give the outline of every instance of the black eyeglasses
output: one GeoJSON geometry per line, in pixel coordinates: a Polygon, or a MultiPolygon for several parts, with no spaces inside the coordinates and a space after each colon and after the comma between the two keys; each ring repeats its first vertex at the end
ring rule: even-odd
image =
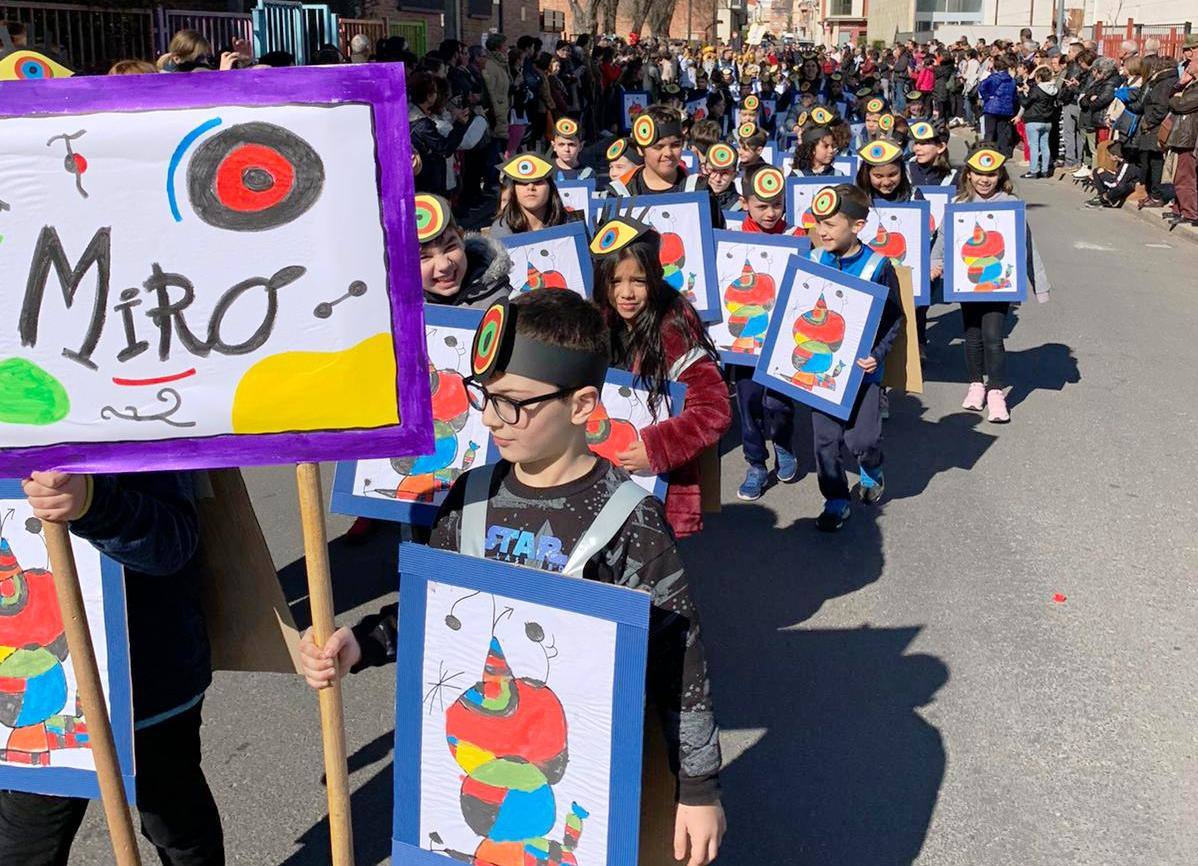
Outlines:
{"type": "Polygon", "coordinates": [[[572,388],[562,389],[545,395],[518,400],[514,400],[501,395],[492,394],[480,383],[473,379],[468,379],[464,382],[470,405],[477,411],[484,411],[488,403],[492,406],[498,418],[506,424],[517,424],[521,416],[521,410],[527,407],[567,396],[576,389],[572,388]]]}

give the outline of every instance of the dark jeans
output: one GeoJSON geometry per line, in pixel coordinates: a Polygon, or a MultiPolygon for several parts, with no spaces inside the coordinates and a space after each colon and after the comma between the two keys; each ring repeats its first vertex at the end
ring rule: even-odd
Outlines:
{"type": "MultiPolygon", "coordinates": [[[[200,765],[201,705],[135,734],[137,808],[140,812],[142,833],[155,847],[165,866],[223,866],[225,860],[220,817],[200,765]]],[[[24,866],[66,866],[72,844],[88,805],[88,800],[0,790],[0,863],[24,866]]]]}
{"type": "Polygon", "coordinates": [[[970,382],[986,382],[988,389],[1005,388],[1005,356],[1004,335],[1006,318],[1010,305],[1006,302],[967,302],[961,304],[964,334],[964,347],[967,372],[970,382]]]}
{"type": "Polygon", "coordinates": [[[983,119],[983,130],[982,137],[995,143],[999,151],[1008,158],[1012,157],[1014,141],[1018,138],[1011,118],[988,114],[984,114],[983,119]]]}
{"type": "Polygon", "coordinates": [[[880,382],[863,382],[851,415],[847,422],[813,409],[811,414],[812,420],[815,458],[819,488],[825,500],[849,500],[850,492],[842,456],[842,446],[854,455],[860,465],[876,478],[883,461],[881,403],[882,388],[880,382]]]}
{"type": "Polygon", "coordinates": [[[743,452],[747,463],[760,468],[765,468],[769,456],[766,446],[767,437],[788,452],[792,451],[795,408],[791,400],[746,377],[736,380],[737,400],[741,419],[743,452]]]}
{"type": "Polygon", "coordinates": [[[1161,181],[1164,164],[1164,153],[1145,149],[1139,152],[1139,162],[1144,185],[1149,195],[1155,199],[1164,200],[1165,196],[1161,188],[1161,181]]]}

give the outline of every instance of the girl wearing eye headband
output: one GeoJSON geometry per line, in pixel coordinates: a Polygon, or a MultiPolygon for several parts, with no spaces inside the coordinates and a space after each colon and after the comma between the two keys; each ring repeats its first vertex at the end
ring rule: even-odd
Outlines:
{"type": "Polygon", "coordinates": [[[931,186],[952,184],[957,174],[951,167],[948,157],[947,131],[940,122],[916,121],[910,125],[912,155],[907,161],[907,172],[913,186],[931,186]]]}
{"type": "Polygon", "coordinates": [[[911,201],[913,188],[906,170],[906,164],[902,148],[890,141],[879,140],[869,144],[858,152],[861,162],[856,178],[856,185],[868,194],[872,200],[891,203],[911,201]]]}
{"type": "Polygon", "coordinates": [[[501,167],[500,175],[507,189],[498,214],[490,229],[490,236],[497,239],[560,225],[579,217],[565,208],[554,180],[552,166],[539,156],[529,153],[514,156],[501,167]]]}

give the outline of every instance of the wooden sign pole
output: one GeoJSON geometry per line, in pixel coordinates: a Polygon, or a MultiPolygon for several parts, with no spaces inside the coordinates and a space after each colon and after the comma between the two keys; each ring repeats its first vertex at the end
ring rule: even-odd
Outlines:
{"type": "Polygon", "coordinates": [[[82,595],[67,526],[63,524],[44,521],[43,528],[69,652],[75,675],[79,699],[87,726],[89,745],[93,755],[104,810],[116,862],[120,866],[140,866],[141,862],[131,816],[122,782],[122,778],[82,595]]]}
{"type": "MultiPolygon", "coordinates": [[[[323,646],[334,631],[334,610],[323,499],[319,465],[315,463],[299,463],[297,467],[297,479],[308,581],[313,637],[316,646],[323,646]]],[[[343,707],[340,681],[336,680],[318,691],[325,766],[333,866],[352,866],[354,861],[346,747],[343,723],[343,707]]]]}

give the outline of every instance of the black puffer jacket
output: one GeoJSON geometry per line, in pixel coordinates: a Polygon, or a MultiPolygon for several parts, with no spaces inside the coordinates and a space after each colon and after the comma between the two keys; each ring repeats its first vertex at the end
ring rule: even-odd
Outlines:
{"type": "Polygon", "coordinates": [[[1173,64],[1151,76],[1140,89],[1138,98],[1128,106],[1129,110],[1141,116],[1139,127],[1133,143],[1136,148],[1143,151],[1159,152],[1161,148],[1157,141],[1158,129],[1169,112],[1169,100],[1179,81],[1178,71],[1173,64]]]}
{"type": "Polygon", "coordinates": [[[1121,77],[1115,71],[1103,78],[1096,78],[1092,72],[1090,81],[1082,93],[1079,101],[1080,109],[1080,123],[1083,130],[1091,132],[1105,126],[1105,111],[1113,100],[1115,91],[1122,82],[1121,77]]]}
{"type": "Polygon", "coordinates": [[[415,176],[415,191],[445,195],[447,188],[447,159],[452,156],[459,147],[467,128],[466,123],[456,123],[448,136],[442,135],[438,130],[434,120],[417,107],[410,105],[409,116],[410,133],[413,150],[421,157],[421,172],[415,176]]]}
{"type": "Polygon", "coordinates": [[[425,299],[427,303],[466,307],[484,310],[496,301],[511,294],[512,288],[509,277],[512,260],[506,248],[500,241],[475,233],[467,233],[464,240],[467,260],[465,277],[457,294],[450,297],[440,296],[425,292],[425,299]]]}
{"type": "Polygon", "coordinates": [[[949,83],[955,72],[955,67],[953,63],[949,62],[939,62],[933,67],[934,81],[932,95],[933,100],[940,102],[947,100],[949,95],[949,83]]]}
{"type": "Polygon", "coordinates": [[[1027,123],[1050,123],[1055,120],[1060,110],[1057,101],[1058,92],[1055,82],[1037,82],[1033,81],[1030,85],[1028,92],[1020,95],[1020,102],[1023,112],[1023,120],[1027,123]]]}

